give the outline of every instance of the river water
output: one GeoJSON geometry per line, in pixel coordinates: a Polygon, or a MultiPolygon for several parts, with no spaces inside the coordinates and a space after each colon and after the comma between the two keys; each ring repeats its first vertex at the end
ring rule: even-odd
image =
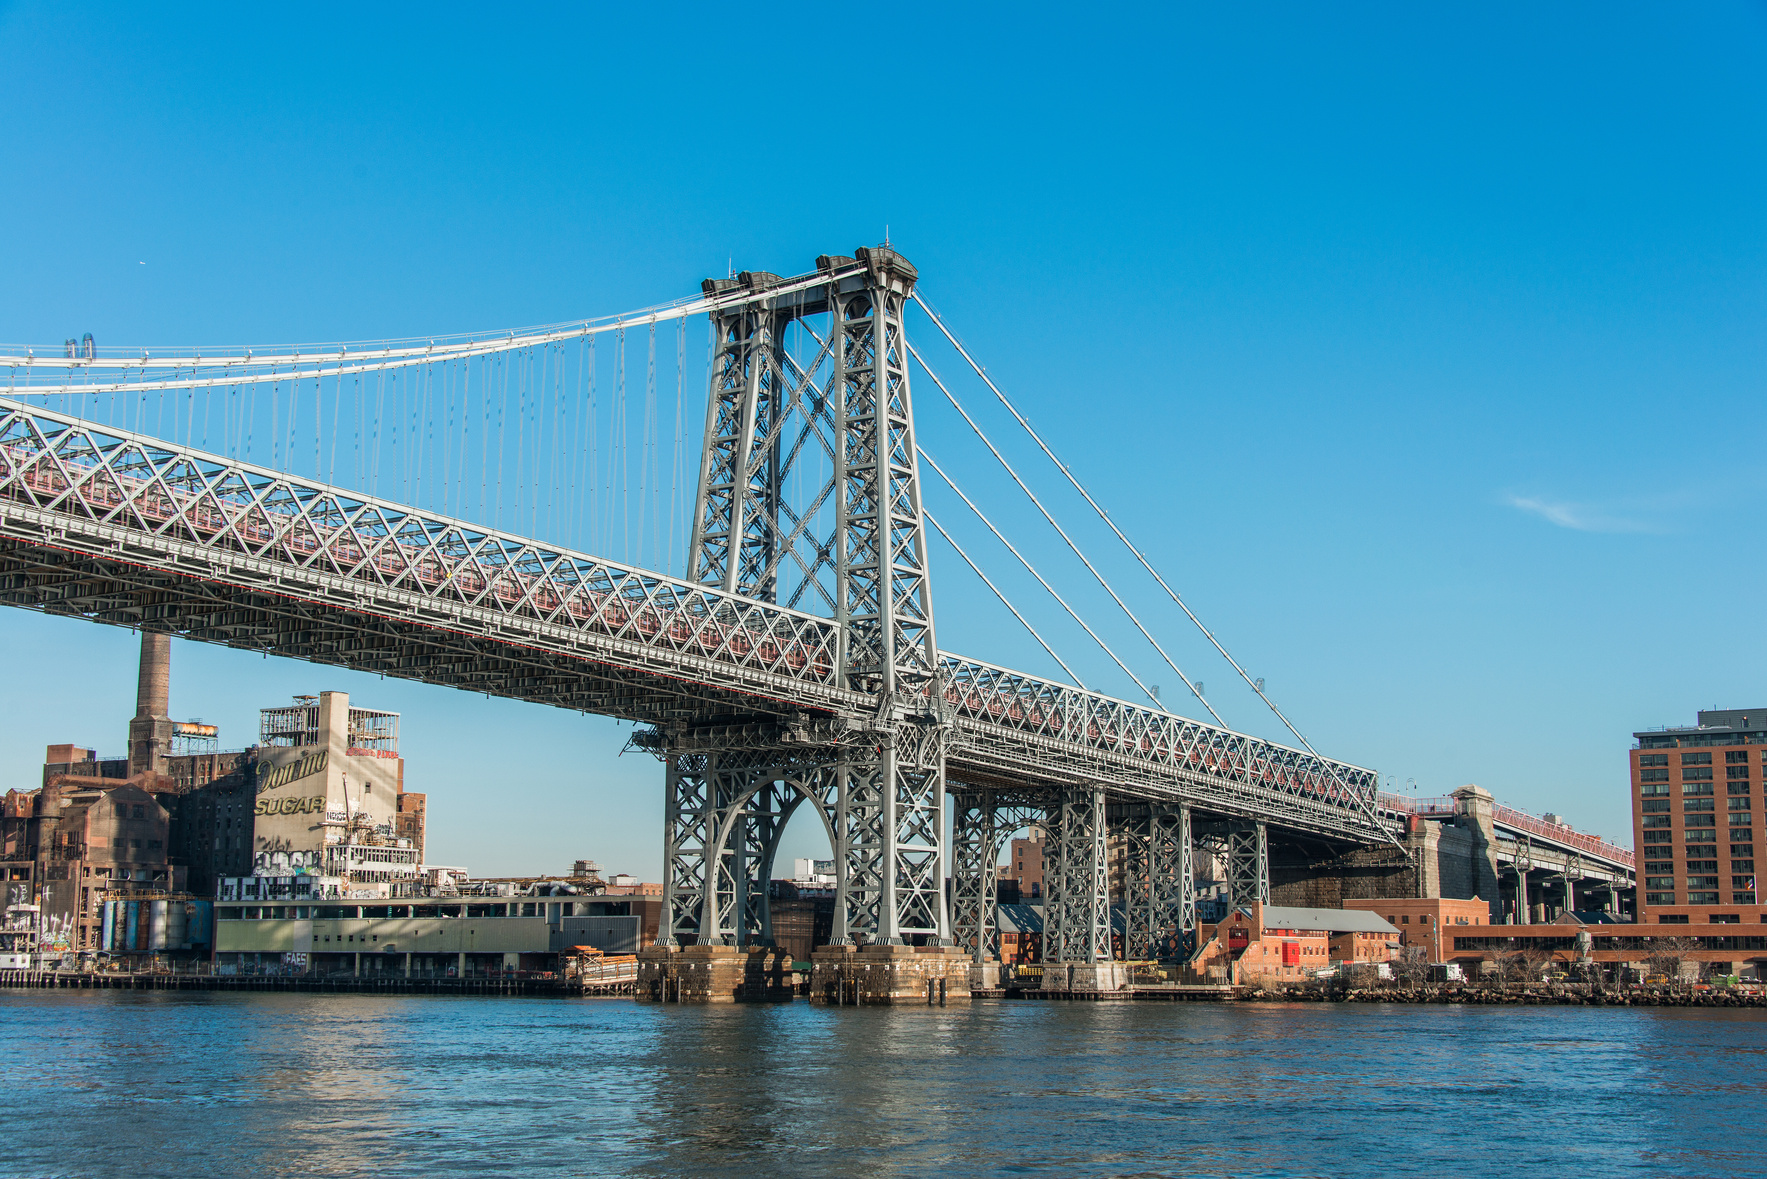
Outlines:
{"type": "Polygon", "coordinates": [[[977,1002],[968,1008],[652,1007],[626,1001],[273,994],[0,991],[0,1174],[11,1176],[654,1175],[906,1176],[911,1175],[1734,1175],[1767,1173],[1758,1137],[1767,1102],[1767,1014],[1750,1011],[1344,1005],[977,1002]]]}

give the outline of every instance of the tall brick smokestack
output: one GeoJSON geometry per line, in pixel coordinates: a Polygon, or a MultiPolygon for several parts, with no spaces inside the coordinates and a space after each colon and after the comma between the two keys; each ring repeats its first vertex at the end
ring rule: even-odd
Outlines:
{"type": "Polygon", "coordinates": [[[171,747],[172,725],[169,713],[170,635],[142,631],[136,714],[129,724],[129,771],[131,776],[146,771],[165,773],[165,759],[171,747]]]}

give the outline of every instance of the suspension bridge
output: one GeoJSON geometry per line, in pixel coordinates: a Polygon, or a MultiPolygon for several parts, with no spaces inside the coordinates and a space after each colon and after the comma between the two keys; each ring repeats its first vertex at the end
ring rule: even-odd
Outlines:
{"type": "Polygon", "coordinates": [[[916,269],[892,248],[817,258],[815,270],[791,278],[758,271],[705,282],[698,296],[622,316],[512,332],[298,348],[109,350],[84,337],[51,354],[0,354],[0,599],[10,605],[620,718],[665,768],[665,945],[738,946],[770,941],[767,889],[780,836],[798,806],[814,809],[835,852],[837,944],[956,946],[979,962],[996,953],[995,869],[1004,839],[1029,824],[1047,832],[1046,958],[1094,967],[1112,960],[1106,835],[1128,839],[1128,955],[1196,925],[1193,857],[1204,848],[1224,862],[1235,899],[1268,899],[1270,835],[1336,851],[1398,845],[1411,816],[1380,793],[1374,771],[1319,755],[1195,616],[918,293],[916,269]],[[908,337],[904,319],[913,304],[1142,569],[1293,736],[1282,744],[1233,731],[908,337]],[[1177,716],[917,439],[910,370],[929,379],[1210,719],[1177,716]],[[1087,688],[1033,622],[922,502],[929,471],[1144,695],[1140,704],[1087,688]],[[936,631],[928,546],[935,531],[1071,682],[956,653],[972,640],[936,631]],[[684,422],[687,320],[707,323],[707,400],[694,477],[684,422]],[[638,424],[627,418],[628,348],[644,341],[644,396],[638,424]],[[673,436],[667,400],[669,331],[675,331],[673,436]]]}

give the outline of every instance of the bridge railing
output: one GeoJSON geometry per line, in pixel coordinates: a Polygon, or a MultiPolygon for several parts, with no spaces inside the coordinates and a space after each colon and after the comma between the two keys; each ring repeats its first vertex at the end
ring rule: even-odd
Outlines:
{"type": "Polygon", "coordinates": [[[1332,812],[1339,818],[1350,812],[1373,826],[1378,778],[1374,771],[1320,757],[1271,742],[964,657],[942,655],[946,700],[957,716],[1080,747],[1090,751],[1137,760],[1165,770],[1185,771],[1235,783],[1262,794],[1283,796],[1303,806],[1332,812]]]}
{"type": "Polygon", "coordinates": [[[82,522],[111,525],[198,546],[215,554],[268,560],[344,579],[370,590],[409,591],[444,611],[486,611],[806,682],[834,686],[839,634],[834,622],[460,521],[0,398],[0,499],[82,522]]]}
{"type": "Polygon", "coordinates": [[[1567,826],[1556,824],[1500,804],[1494,804],[1493,817],[1495,822],[1581,850],[1602,858],[1620,863],[1629,868],[1635,868],[1635,853],[1596,836],[1578,832],[1567,826]]]}

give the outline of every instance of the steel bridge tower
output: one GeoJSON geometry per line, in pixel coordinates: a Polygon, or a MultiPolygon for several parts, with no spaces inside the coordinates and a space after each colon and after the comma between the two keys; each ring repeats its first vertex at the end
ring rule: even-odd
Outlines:
{"type": "Polygon", "coordinates": [[[817,282],[753,271],[703,284],[707,296],[747,295],[711,311],[715,345],[689,559],[692,580],[771,603],[825,613],[839,625],[838,677],[856,706],[849,716],[780,722],[775,710],[690,716],[659,726],[655,739],[667,768],[664,945],[689,935],[701,944],[766,944],[771,936],[766,894],[779,837],[795,808],[807,801],[820,812],[838,867],[834,944],[948,942],[951,928],[944,897],[945,750],[951,729],[942,701],[903,314],[917,275],[911,263],[886,247],[817,259],[817,282]]]}

